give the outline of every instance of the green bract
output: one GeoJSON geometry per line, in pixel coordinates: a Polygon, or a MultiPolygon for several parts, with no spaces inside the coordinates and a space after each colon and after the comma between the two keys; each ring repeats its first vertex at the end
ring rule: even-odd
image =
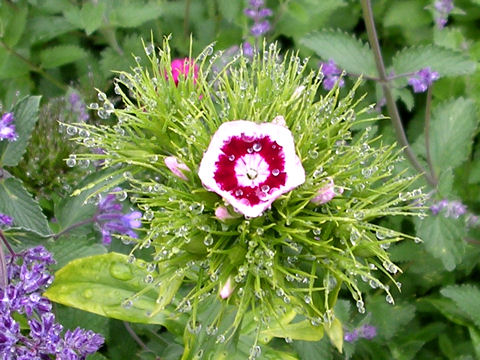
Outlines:
{"type": "MultiPolygon", "coordinates": [[[[188,314],[190,318],[185,335],[185,359],[202,349],[202,354],[229,346],[238,339],[236,331],[254,334],[251,355],[253,359],[260,351],[259,344],[277,336],[296,339],[318,339],[325,328],[337,346],[341,347],[342,329],[332,310],[342,286],[350,291],[360,312],[365,311],[360,288],[362,282],[384,290],[387,302],[394,303],[388,284],[399,269],[390,261],[386,249],[389,244],[410,237],[378,225],[376,220],[387,215],[412,215],[420,212],[421,190],[408,191],[414,179],[394,171],[394,167],[401,159],[395,146],[383,146],[379,138],[372,138],[369,129],[352,134],[352,126],[375,119],[375,113],[369,118],[370,107],[360,107],[360,100],[354,100],[354,89],[341,99],[337,88],[319,97],[320,73],[304,73],[305,64],[294,54],[283,57],[273,43],[251,59],[241,54],[221,69],[215,67],[219,55],[209,46],[194,60],[199,69],[196,80],[192,71],[176,85],[170,76],[171,56],[166,40],[157,53],[147,46],[150,65],[136,67],[132,73],[119,73],[114,90],[122,101],[116,107],[100,92],[99,116],[103,118],[113,115],[119,120],[114,126],[78,124],[84,137],[76,139],[87,147],[104,149],[104,154],[76,154],[76,159],[103,160],[103,167],[112,169],[111,175],[124,173],[123,179],[110,182],[109,188],[126,181],[131,201],[143,211],[144,232],[139,234],[139,239],[122,239],[133,244],[131,261],[135,261],[134,251],[144,248],[151,252],[150,269],[157,268],[145,280],[145,287],[156,289],[158,298],[150,316],[160,313],[172,302],[180,312],[188,314]],[[223,122],[246,119],[258,123],[271,122],[276,116],[282,116],[293,135],[297,153],[305,170],[306,182],[281,196],[261,216],[249,219],[228,208],[232,217],[221,221],[214,215],[218,206],[227,206],[220,196],[204,188],[197,174],[199,165],[214,133],[223,122]],[[191,171],[183,171],[186,180],[174,175],[165,164],[164,159],[173,155],[191,171]],[[319,190],[333,183],[337,191],[335,197],[326,203],[312,203],[319,190]],[[213,348],[207,349],[193,340],[205,331],[213,348]],[[229,280],[234,292],[221,299],[218,293],[229,280]],[[215,314],[201,315],[202,309],[215,301],[215,314]]],[[[135,298],[123,300],[135,308],[135,298]]]]}

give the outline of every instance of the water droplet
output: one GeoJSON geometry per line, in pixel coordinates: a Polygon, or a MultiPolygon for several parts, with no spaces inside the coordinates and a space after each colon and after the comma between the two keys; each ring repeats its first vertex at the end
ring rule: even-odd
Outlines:
{"type": "Polygon", "coordinates": [[[130,254],[127,259],[127,262],[131,264],[134,262],[135,262],[136,259],[134,255],[132,254],[130,254]]]}
{"type": "Polygon", "coordinates": [[[417,237],[415,237],[414,240],[415,243],[418,244],[423,242],[423,240],[421,238],[417,237]]]}
{"type": "Polygon", "coordinates": [[[93,291],[90,289],[86,289],[83,293],[83,297],[85,297],[87,299],[91,299],[93,296],[93,291]]]}
{"type": "Polygon", "coordinates": [[[66,131],[68,135],[72,136],[77,134],[78,129],[76,127],[72,126],[68,126],[66,131]]]}
{"type": "Polygon", "coordinates": [[[321,228],[316,228],[312,230],[313,234],[317,236],[321,234],[322,230],[321,228]]]}
{"type": "Polygon", "coordinates": [[[288,304],[290,303],[290,299],[288,295],[286,295],[283,297],[283,301],[288,304]]]}
{"type": "Polygon", "coordinates": [[[154,278],[153,277],[151,274],[148,274],[144,279],[145,283],[149,284],[152,283],[154,278]]]}
{"type": "Polygon", "coordinates": [[[386,235],[386,234],[378,230],[377,229],[376,234],[377,239],[381,240],[385,239],[386,235]]]}
{"type": "Polygon", "coordinates": [[[268,193],[269,189],[270,191],[270,186],[266,185],[262,185],[261,187],[261,191],[265,193],[268,193]]]}
{"type": "Polygon", "coordinates": [[[132,307],[133,303],[131,300],[127,299],[128,300],[124,300],[121,305],[122,305],[122,307],[126,309],[130,309],[132,307]]]}
{"type": "Polygon", "coordinates": [[[70,155],[68,159],[66,161],[66,165],[69,167],[73,167],[75,166],[77,162],[76,160],[76,156],[74,155],[70,155]]]}
{"type": "Polygon", "coordinates": [[[228,160],[230,161],[234,161],[235,159],[235,155],[232,154],[228,156],[228,160]]]}
{"type": "Polygon", "coordinates": [[[364,302],[361,300],[357,300],[356,304],[357,308],[363,308],[364,306],[364,302]]]}
{"type": "Polygon", "coordinates": [[[189,207],[189,209],[192,213],[197,215],[201,214],[204,210],[204,205],[205,204],[196,202],[197,203],[192,203],[189,207]]]}
{"type": "Polygon", "coordinates": [[[313,159],[317,159],[319,155],[318,151],[311,149],[313,150],[311,150],[308,152],[309,156],[313,159]]]}
{"type": "Polygon", "coordinates": [[[253,346],[250,351],[250,355],[249,360],[252,359],[252,360],[257,358],[257,357],[261,355],[261,347],[258,345],[254,346],[253,346]]]}
{"type": "Polygon", "coordinates": [[[225,335],[221,334],[222,335],[217,336],[216,343],[224,343],[225,341],[225,335]]]}
{"type": "Polygon", "coordinates": [[[204,241],[204,245],[208,247],[212,245],[214,240],[212,235],[210,234],[209,234],[205,237],[204,241]]]}
{"type": "Polygon", "coordinates": [[[99,104],[97,103],[91,103],[89,106],[90,109],[95,110],[99,109],[99,104]]]}
{"type": "Polygon", "coordinates": [[[123,191],[121,191],[115,194],[116,198],[118,201],[122,201],[126,200],[127,196],[127,193],[124,189],[123,191]]]}
{"type": "Polygon", "coordinates": [[[289,344],[293,342],[292,338],[288,337],[283,338],[285,339],[285,342],[289,344]]]}
{"type": "Polygon", "coordinates": [[[372,169],[370,168],[363,168],[361,171],[362,174],[365,178],[369,178],[373,173],[372,169]]]}
{"type": "Polygon", "coordinates": [[[253,154],[253,148],[247,148],[247,153],[251,154],[252,152],[253,154]]]}
{"type": "Polygon", "coordinates": [[[278,169],[273,169],[272,171],[272,175],[274,176],[278,176],[280,174],[280,170],[278,169]]]}
{"type": "Polygon", "coordinates": [[[365,216],[365,213],[362,211],[357,211],[356,213],[355,211],[353,215],[356,220],[363,220],[365,216]]]}
{"type": "Polygon", "coordinates": [[[144,213],[143,217],[145,220],[150,221],[154,218],[154,212],[152,210],[148,210],[144,213]]]}
{"type": "Polygon", "coordinates": [[[130,266],[121,262],[114,262],[110,265],[109,269],[110,275],[114,278],[119,280],[126,281],[132,279],[133,277],[132,271],[130,266]]]}
{"type": "Polygon", "coordinates": [[[392,304],[394,303],[394,301],[393,297],[389,294],[387,296],[386,294],[386,299],[387,303],[392,304]]]}
{"type": "Polygon", "coordinates": [[[243,190],[239,189],[238,188],[235,192],[235,195],[238,196],[242,196],[243,194],[243,190]]]}
{"type": "Polygon", "coordinates": [[[307,295],[304,297],[304,300],[306,304],[310,304],[312,300],[311,296],[307,295]]]}
{"type": "Polygon", "coordinates": [[[254,143],[253,148],[253,150],[257,152],[261,151],[262,147],[263,146],[259,143],[254,143]]]}
{"type": "Polygon", "coordinates": [[[264,233],[264,229],[262,228],[257,228],[256,233],[258,234],[256,235],[262,236],[264,233]]]}

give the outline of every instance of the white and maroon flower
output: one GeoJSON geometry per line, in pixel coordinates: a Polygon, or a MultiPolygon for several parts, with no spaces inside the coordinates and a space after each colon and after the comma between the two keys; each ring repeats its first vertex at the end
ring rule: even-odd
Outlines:
{"type": "Polygon", "coordinates": [[[239,212],[246,216],[255,217],[260,215],[281,195],[304,183],[305,179],[305,173],[300,160],[296,154],[293,136],[287,127],[273,123],[258,123],[242,120],[237,120],[222,124],[213,136],[209,146],[202,159],[198,174],[203,184],[206,188],[219,194],[239,212]]]}

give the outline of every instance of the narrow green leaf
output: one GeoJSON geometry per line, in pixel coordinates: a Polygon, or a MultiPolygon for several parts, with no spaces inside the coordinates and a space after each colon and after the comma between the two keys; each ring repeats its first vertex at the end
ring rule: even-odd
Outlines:
{"type": "Polygon", "coordinates": [[[362,74],[372,76],[377,76],[377,73],[373,54],[368,45],[348,34],[340,31],[324,30],[325,31],[311,33],[303,37],[300,41],[301,44],[312,50],[320,57],[325,60],[333,59],[339,67],[349,72],[357,74],[362,74]]]}
{"type": "Polygon", "coordinates": [[[344,333],[342,324],[339,319],[335,318],[330,324],[325,324],[324,327],[325,331],[330,339],[331,343],[335,346],[340,353],[342,353],[343,349],[344,333]]]}
{"type": "Polygon", "coordinates": [[[46,218],[37,202],[32,197],[25,189],[20,181],[15,178],[10,178],[6,179],[0,180],[0,213],[4,213],[14,218],[14,225],[17,227],[21,227],[35,231],[42,235],[47,235],[51,233],[46,218]]]}
{"type": "Polygon", "coordinates": [[[45,68],[53,68],[57,67],[77,61],[88,56],[88,52],[82,48],[78,46],[74,45],[59,45],[54,47],[48,48],[44,50],[40,53],[41,65],[45,68]]]}
{"type": "Polygon", "coordinates": [[[475,353],[477,359],[480,358],[480,332],[477,328],[473,327],[469,327],[468,329],[469,331],[475,353]]]}
{"type": "Polygon", "coordinates": [[[474,102],[469,99],[458,98],[453,100],[442,103],[434,108],[432,115],[431,133],[430,137],[431,147],[431,155],[437,174],[451,167],[453,169],[463,163],[470,155],[474,136],[477,128],[479,119],[476,115],[476,108],[474,102]]]}
{"type": "Polygon", "coordinates": [[[448,271],[452,271],[462,261],[466,246],[463,238],[465,235],[465,226],[461,221],[443,216],[431,216],[417,222],[417,235],[424,240],[425,247],[428,252],[435,257],[441,260],[444,266],[448,271]]]}
{"type": "Polygon", "coordinates": [[[428,66],[433,70],[438,72],[442,76],[456,76],[474,73],[477,64],[462,53],[449,49],[433,45],[427,46],[422,46],[406,48],[396,54],[393,60],[393,65],[396,74],[412,73],[428,66]]]}
{"type": "Polygon", "coordinates": [[[126,321],[144,323],[166,325],[169,321],[166,317],[170,314],[166,311],[158,311],[154,316],[149,316],[155,307],[157,296],[154,286],[149,290],[136,297],[134,297],[148,286],[143,279],[149,274],[143,261],[139,260],[129,264],[127,255],[115,253],[102,254],[74,260],[56,272],[54,283],[48,288],[44,295],[54,302],[113,318],[126,321]],[[124,304],[128,299],[132,299],[131,306],[124,304]]]}
{"type": "Polygon", "coordinates": [[[324,331],[322,327],[312,325],[309,320],[304,320],[299,322],[286,324],[282,326],[271,327],[263,331],[262,331],[261,335],[268,336],[284,338],[290,338],[294,340],[315,341],[319,341],[323,336],[324,331]]]}
{"type": "Polygon", "coordinates": [[[480,327],[480,290],[477,286],[473,285],[468,285],[454,285],[448,286],[440,290],[441,294],[446,297],[453,300],[460,309],[463,312],[474,322],[477,327],[480,327]]]}
{"type": "Polygon", "coordinates": [[[38,113],[40,100],[41,96],[30,96],[22,99],[16,104],[12,111],[14,115],[14,123],[18,138],[16,141],[10,142],[6,140],[0,141],[0,168],[4,166],[16,166],[20,161],[25,151],[33,130],[38,119],[38,113]]]}

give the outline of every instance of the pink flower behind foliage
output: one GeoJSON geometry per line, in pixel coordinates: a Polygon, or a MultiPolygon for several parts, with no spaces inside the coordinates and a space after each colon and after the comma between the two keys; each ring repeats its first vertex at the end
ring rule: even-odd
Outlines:
{"type": "Polygon", "coordinates": [[[223,123],[214,134],[201,162],[198,174],[203,184],[206,188],[219,194],[239,212],[245,216],[254,217],[260,216],[279,196],[302,184],[305,180],[305,172],[299,159],[295,152],[294,140],[291,132],[287,127],[273,123],[258,123],[242,120],[237,120],[223,123]]]}
{"type": "MultiPolygon", "coordinates": [[[[199,68],[198,65],[194,64],[194,60],[187,58],[176,58],[171,63],[171,76],[176,86],[181,78],[186,79],[189,73],[193,64],[193,77],[195,82],[198,76],[198,72],[199,68]]],[[[168,80],[168,74],[165,74],[165,75],[168,80]]]]}
{"type": "Polygon", "coordinates": [[[165,164],[173,174],[180,178],[184,180],[188,180],[188,179],[183,172],[184,171],[190,171],[190,170],[187,165],[178,162],[177,158],[173,156],[170,156],[165,158],[164,162],[165,164]]]}
{"type": "Polygon", "coordinates": [[[232,283],[232,278],[230,277],[229,276],[227,280],[221,289],[219,294],[222,299],[226,299],[229,297],[230,297],[234,290],[234,287],[232,283]]]}

